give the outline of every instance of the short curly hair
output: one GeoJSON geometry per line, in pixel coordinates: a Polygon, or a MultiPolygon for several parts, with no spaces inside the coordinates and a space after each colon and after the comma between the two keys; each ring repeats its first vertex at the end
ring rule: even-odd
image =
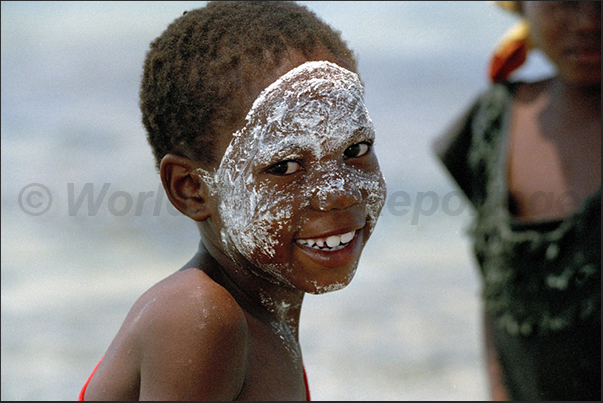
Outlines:
{"type": "Polygon", "coordinates": [[[252,83],[262,80],[277,69],[288,51],[298,51],[310,60],[314,51],[325,50],[350,69],[356,71],[356,56],[341,37],[341,33],[331,27],[304,6],[293,2],[267,1],[243,1],[229,2],[217,1],[208,3],[205,7],[186,12],[178,18],[151,44],[146,56],[140,91],[140,108],[149,143],[152,147],[158,170],[162,159],[168,153],[182,154],[206,166],[217,162],[215,151],[219,134],[242,122],[253,101],[246,96],[252,83]]]}

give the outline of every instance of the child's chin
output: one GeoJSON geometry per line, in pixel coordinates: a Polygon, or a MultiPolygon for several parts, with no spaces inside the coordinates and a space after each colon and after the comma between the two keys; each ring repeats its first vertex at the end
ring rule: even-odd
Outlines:
{"type": "Polygon", "coordinates": [[[316,286],[314,290],[308,291],[309,294],[318,295],[325,294],[331,292],[340,290],[346,287],[349,283],[350,282],[347,282],[343,283],[335,283],[324,286],[316,286]]]}
{"type": "Polygon", "coordinates": [[[313,285],[311,289],[306,291],[308,294],[318,295],[340,290],[344,288],[349,285],[353,278],[357,269],[355,268],[344,277],[339,280],[330,281],[325,284],[318,284],[317,282],[313,282],[313,285]]]}

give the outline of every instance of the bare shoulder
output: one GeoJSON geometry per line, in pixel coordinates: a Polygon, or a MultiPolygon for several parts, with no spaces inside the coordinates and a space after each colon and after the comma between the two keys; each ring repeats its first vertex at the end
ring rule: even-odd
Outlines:
{"type": "Polygon", "coordinates": [[[230,293],[201,270],[192,268],[176,272],[153,286],[139,298],[129,315],[134,323],[141,322],[141,326],[147,331],[157,326],[169,323],[174,326],[182,325],[188,330],[203,329],[213,322],[220,326],[240,325],[245,323],[244,313],[230,293]]]}
{"type": "Polygon", "coordinates": [[[140,399],[185,400],[218,400],[235,398],[242,386],[245,375],[247,352],[247,324],[244,313],[230,293],[199,269],[188,269],[175,273],[150,289],[140,300],[134,312],[137,338],[140,342],[141,360],[141,372],[140,399]]]}
{"type": "Polygon", "coordinates": [[[91,382],[85,396],[102,400],[126,400],[130,398],[142,400],[233,400],[242,388],[246,372],[247,350],[247,324],[244,313],[230,293],[199,269],[180,270],[156,284],[141,296],[132,307],[91,382]]]}

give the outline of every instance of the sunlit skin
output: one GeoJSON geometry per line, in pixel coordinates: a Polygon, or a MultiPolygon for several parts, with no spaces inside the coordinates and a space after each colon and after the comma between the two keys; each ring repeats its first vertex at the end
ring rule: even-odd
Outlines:
{"type": "Polygon", "coordinates": [[[372,149],[374,129],[362,98],[362,87],[356,75],[334,65],[317,62],[318,67],[290,72],[257,101],[245,127],[236,134],[214,178],[206,174],[220,199],[220,218],[224,222],[219,246],[239,265],[269,280],[307,292],[320,293],[344,287],[353,277],[362,248],[368,239],[384,201],[385,187],[376,157],[372,149]],[[338,235],[344,235],[345,245],[318,250],[309,246],[307,240],[318,240],[319,244],[331,237],[336,240],[338,235]],[[332,90],[331,85],[339,82],[333,74],[340,74],[342,84],[332,90]]]}
{"type": "Polygon", "coordinates": [[[319,48],[312,56],[290,52],[277,70],[266,75],[248,88],[252,100],[275,81],[277,86],[254,104],[255,111],[233,131],[223,133],[216,154],[224,156],[216,166],[206,167],[182,155],[167,154],[161,162],[161,175],[167,195],[178,210],[197,222],[201,235],[198,253],[180,270],[149,289],[134,305],[102,360],[86,391],[87,400],[304,400],[303,362],[299,341],[299,320],[304,293],[321,293],[341,288],[348,284],[356,270],[362,249],[374,227],[385,197],[385,186],[373,148],[374,130],[362,98],[362,87],[355,74],[345,70],[346,64],[319,48]],[[309,87],[305,77],[286,74],[309,60],[330,61],[320,63],[321,91],[302,93],[309,87]],[[293,95],[300,100],[280,119],[286,130],[274,130],[267,120],[277,121],[274,109],[296,82],[302,83],[293,95]],[[353,232],[353,238],[333,251],[320,251],[303,244],[307,239],[317,239],[353,232]],[[338,96],[326,90],[329,81],[344,85],[338,96]],[[262,137],[253,137],[259,131],[263,131],[262,137]]]}

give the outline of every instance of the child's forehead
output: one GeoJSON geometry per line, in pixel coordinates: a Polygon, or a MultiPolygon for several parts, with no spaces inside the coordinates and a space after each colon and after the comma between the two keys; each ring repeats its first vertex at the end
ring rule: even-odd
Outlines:
{"type": "Polygon", "coordinates": [[[335,98],[344,98],[352,96],[363,97],[363,88],[358,76],[354,73],[330,62],[324,61],[311,61],[303,64],[291,70],[279,78],[260,93],[248,114],[252,115],[264,104],[275,104],[287,98],[289,105],[293,100],[302,99],[310,99],[317,97],[326,98],[327,96],[335,98]]]}
{"type": "Polygon", "coordinates": [[[265,109],[248,120],[247,128],[253,138],[261,139],[268,135],[272,137],[301,136],[313,133],[316,134],[327,135],[333,131],[339,131],[341,136],[362,127],[370,125],[370,119],[365,105],[361,97],[348,96],[341,98],[322,96],[318,98],[306,99],[296,99],[294,103],[288,103],[286,99],[274,105],[266,105],[265,109]]]}
{"type": "Polygon", "coordinates": [[[363,100],[363,87],[357,75],[333,63],[323,61],[305,63],[286,73],[265,89],[256,99],[246,118],[246,125],[236,133],[224,158],[246,156],[250,158],[269,155],[273,153],[281,154],[286,152],[311,151],[315,154],[320,155],[345,143],[349,143],[354,136],[372,137],[373,133],[372,123],[363,100]]]}
{"type": "Polygon", "coordinates": [[[365,126],[371,124],[363,99],[363,89],[357,75],[334,64],[327,62],[308,62],[287,73],[261,93],[256,100],[246,118],[247,123],[244,129],[252,139],[264,139],[267,134],[271,137],[302,136],[311,133],[327,135],[334,130],[338,130],[344,133],[357,130],[357,126],[365,126]]]}

